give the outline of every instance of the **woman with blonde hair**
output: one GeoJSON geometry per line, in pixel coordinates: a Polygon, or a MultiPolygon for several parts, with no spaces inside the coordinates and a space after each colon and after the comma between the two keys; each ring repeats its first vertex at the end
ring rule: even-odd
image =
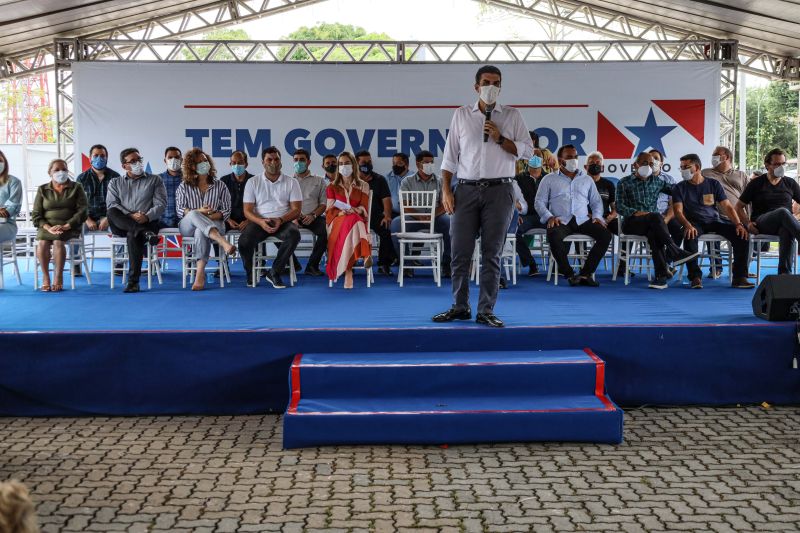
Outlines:
{"type": "Polygon", "coordinates": [[[225,184],[215,178],[216,172],[212,159],[199,148],[193,148],[184,155],[182,166],[182,181],[176,191],[176,209],[179,220],[179,228],[183,237],[194,237],[194,256],[197,262],[197,270],[192,290],[199,291],[205,287],[205,268],[209,258],[212,239],[229,255],[235,253],[236,247],[224,238],[225,229],[224,223],[230,215],[231,205],[230,193],[225,184]]]}
{"type": "Polygon", "coordinates": [[[9,166],[8,161],[4,153],[0,150],[0,243],[8,241],[14,240],[17,234],[16,217],[19,213],[21,208],[22,194],[22,187],[19,179],[9,174],[9,166]]]}
{"type": "Polygon", "coordinates": [[[12,480],[5,482],[0,482],[0,533],[38,533],[39,530],[36,519],[35,509],[27,489],[22,483],[16,480],[12,480]]]}
{"type": "Polygon", "coordinates": [[[345,277],[344,288],[353,289],[353,267],[358,260],[363,258],[365,267],[372,266],[372,257],[370,237],[366,227],[369,214],[369,185],[357,177],[357,163],[355,158],[349,151],[339,154],[336,174],[326,191],[327,199],[326,220],[328,235],[327,260],[326,271],[330,280],[336,281],[343,273],[345,277]]]}
{"type": "Polygon", "coordinates": [[[65,241],[82,236],[82,226],[88,215],[87,197],[82,186],[70,180],[67,162],[62,159],[54,159],[49,163],[48,170],[51,180],[38,188],[31,214],[32,223],[38,228],[37,237],[38,241],[37,254],[42,272],[43,280],[41,290],[45,292],[60,292],[63,287],[63,271],[66,258],[65,241]],[[49,266],[52,256],[54,281],[51,287],[49,266]]]}

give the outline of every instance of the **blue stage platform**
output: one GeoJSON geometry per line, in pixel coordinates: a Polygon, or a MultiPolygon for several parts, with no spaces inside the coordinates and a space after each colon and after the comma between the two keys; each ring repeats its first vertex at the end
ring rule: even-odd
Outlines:
{"type": "Polygon", "coordinates": [[[677,284],[664,291],[649,290],[644,276],[637,276],[629,287],[601,272],[601,288],[554,286],[539,278],[520,277],[518,284],[502,292],[495,312],[506,321],[506,329],[496,330],[470,323],[435,325],[429,317],[450,305],[449,282],[437,289],[429,277],[419,276],[400,289],[394,279],[377,276],[374,287],[367,289],[361,276],[354,291],[328,287],[326,279],[301,276],[298,286],[280,291],[263,286],[246,289],[240,263],[234,265],[232,285],[223,289],[210,283],[207,290],[197,294],[181,288],[178,262],[173,262],[163,285],[132,295],[109,289],[107,265],[99,264],[90,288],[79,278],[76,290],[53,294],[32,291],[32,274],[26,274],[20,288],[6,269],[6,289],[0,292],[0,415],[235,414],[285,410],[288,396],[288,368],[296,353],[401,351],[408,352],[569,349],[591,347],[607,364],[607,390],[619,405],[664,404],[728,404],[761,402],[800,403],[800,371],[791,370],[794,323],[768,323],[753,317],[750,307],[751,291],[729,289],[727,278],[704,281],[706,288],[697,292],[677,284]]]}

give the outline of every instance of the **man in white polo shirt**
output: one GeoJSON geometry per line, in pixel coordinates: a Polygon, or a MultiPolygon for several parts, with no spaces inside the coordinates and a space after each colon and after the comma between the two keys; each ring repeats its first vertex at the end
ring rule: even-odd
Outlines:
{"type": "Polygon", "coordinates": [[[277,255],[270,270],[266,274],[266,279],[274,288],[286,288],[279,274],[285,269],[301,238],[297,225],[290,223],[301,214],[302,196],[300,185],[296,179],[281,172],[281,153],[276,147],[270,146],[262,151],[262,162],[265,170],[261,175],[257,175],[246,182],[243,199],[244,216],[252,222],[246,226],[239,239],[239,248],[247,277],[248,287],[252,284],[252,264],[253,254],[258,244],[269,237],[274,237],[281,241],[277,255]]]}

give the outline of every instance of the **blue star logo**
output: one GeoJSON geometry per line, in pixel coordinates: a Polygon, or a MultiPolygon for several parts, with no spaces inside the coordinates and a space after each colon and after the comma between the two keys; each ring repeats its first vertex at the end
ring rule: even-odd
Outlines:
{"type": "Polygon", "coordinates": [[[644,126],[626,126],[627,129],[640,139],[635,151],[635,155],[649,149],[658,149],[661,153],[666,155],[662,142],[662,138],[675,128],[675,126],[658,126],[655,119],[652,107],[651,106],[644,126]]]}

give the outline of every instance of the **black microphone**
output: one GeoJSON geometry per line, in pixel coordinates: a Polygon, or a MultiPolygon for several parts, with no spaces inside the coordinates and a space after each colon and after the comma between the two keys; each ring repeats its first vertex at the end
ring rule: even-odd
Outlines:
{"type": "MultiPolygon", "coordinates": [[[[486,104],[485,107],[485,117],[486,121],[490,121],[491,119],[491,114],[495,106],[495,104],[491,104],[491,105],[486,104]]],[[[483,142],[488,142],[489,137],[488,133],[484,133],[483,142]]]]}

